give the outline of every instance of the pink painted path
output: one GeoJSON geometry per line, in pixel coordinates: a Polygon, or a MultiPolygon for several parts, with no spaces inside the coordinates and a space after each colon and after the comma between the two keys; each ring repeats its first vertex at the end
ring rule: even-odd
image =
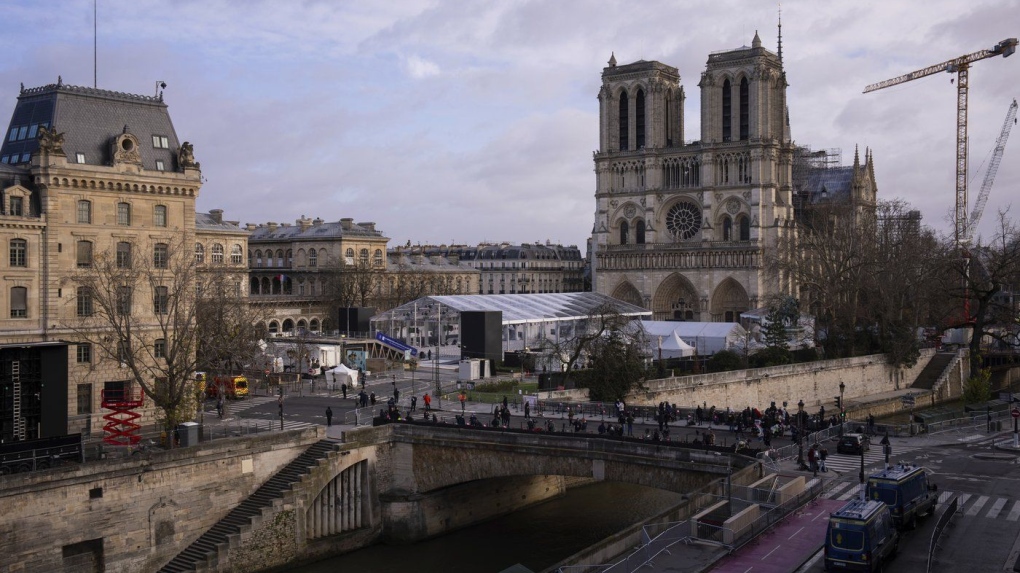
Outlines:
{"type": "Polygon", "coordinates": [[[746,545],[735,553],[722,559],[711,569],[711,573],[789,573],[801,565],[823,546],[829,515],[844,505],[847,501],[820,499],[794,513],[755,540],[746,545]]]}

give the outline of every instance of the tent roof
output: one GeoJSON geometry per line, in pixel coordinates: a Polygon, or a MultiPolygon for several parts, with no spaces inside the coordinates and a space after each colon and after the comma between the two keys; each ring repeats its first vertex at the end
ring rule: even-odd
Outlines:
{"type": "Polygon", "coordinates": [[[742,326],[736,323],[722,322],[685,322],[663,321],[641,321],[642,325],[650,336],[666,336],[675,332],[680,338],[686,341],[690,341],[695,338],[723,338],[733,335],[744,336],[746,332],[742,326]]]}
{"type": "Polygon", "coordinates": [[[503,324],[546,322],[587,318],[595,310],[604,305],[609,305],[622,315],[637,317],[652,315],[650,311],[605,295],[589,292],[570,293],[516,294],[486,295],[458,295],[428,296],[376,315],[372,321],[401,320],[415,312],[419,318],[428,315],[431,305],[439,305],[444,315],[451,310],[456,312],[475,311],[501,311],[503,324]]]}

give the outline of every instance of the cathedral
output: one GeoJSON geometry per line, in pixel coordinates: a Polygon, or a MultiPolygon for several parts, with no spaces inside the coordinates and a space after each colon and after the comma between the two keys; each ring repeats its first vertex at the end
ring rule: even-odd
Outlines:
{"type": "Polygon", "coordinates": [[[791,278],[767,274],[764,257],[775,252],[779,244],[796,240],[798,206],[820,201],[817,186],[826,180],[831,188],[822,189],[821,198],[861,195],[874,206],[874,178],[868,153],[865,167],[856,158],[854,168],[835,167],[844,183],[839,190],[817,172],[830,166],[809,166],[803,178],[795,178],[795,164],[808,155],[791,140],[781,45],[778,54],[764,48],[756,32],[750,46],[711,54],[700,79],[701,103],[700,138],[685,142],[684,123],[685,92],[677,69],[654,60],[618,65],[614,55],[601,75],[599,149],[594,154],[597,204],[591,246],[593,290],[651,310],[655,320],[711,321],[737,322],[741,313],[765,305],[771,295],[800,295],[791,278]]]}

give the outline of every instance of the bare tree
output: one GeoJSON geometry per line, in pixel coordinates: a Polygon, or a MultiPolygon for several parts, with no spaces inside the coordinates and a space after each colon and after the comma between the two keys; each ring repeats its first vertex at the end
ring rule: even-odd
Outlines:
{"type": "Polygon", "coordinates": [[[331,321],[339,315],[339,309],[357,306],[369,306],[373,294],[381,278],[381,271],[373,267],[368,260],[361,259],[353,263],[349,263],[345,260],[339,259],[330,261],[320,273],[323,280],[323,297],[331,321]]]}
{"type": "Polygon", "coordinates": [[[221,371],[235,373],[257,362],[262,353],[261,341],[266,335],[258,326],[268,320],[269,314],[265,307],[251,303],[241,290],[244,284],[243,277],[229,272],[208,271],[198,273],[199,284],[196,317],[198,334],[197,359],[199,369],[210,372],[221,371]]]}
{"type": "Polygon", "coordinates": [[[969,327],[973,329],[969,345],[971,354],[971,377],[980,376],[981,362],[980,358],[982,340],[986,338],[994,339],[1004,346],[1017,348],[1017,305],[1012,295],[1020,284],[1020,230],[1005,212],[1000,212],[996,232],[986,245],[979,244],[969,250],[966,258],[957,254],[945,258],[943,290],[952,303],[952,307],[945,312],[946,319],[944,324],[949,327],[969,327]]]}
{"type": "Polygon", "coordinates": [[[173,239],[168,233],[167,238],[140,242],[122,242],[108,251],[95,254],[87,268],[79,259],[79,270],[71,277],[77,288],[75,300],[77,320],[67,325],[81,339],[90,343],[102,359],[118,364],[144,392],[161,412],[162,421],[168,430],[189,419],[194,411],[193,375],[196,369],[196,266],[193,250],[194,238],[184,233],[173,239]]]}

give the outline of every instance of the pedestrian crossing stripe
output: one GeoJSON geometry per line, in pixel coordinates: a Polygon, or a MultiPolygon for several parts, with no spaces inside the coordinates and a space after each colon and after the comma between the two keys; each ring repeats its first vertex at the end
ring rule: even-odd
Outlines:
{"type": "MultiPolygon", "coordinates": [[[[957,495],[952,491],[944,491],[939,494],[938,503],[939,507],[949,502],[956,496],[958,512],[962,515],[968,517],[982,517],[990,519],[1000,519],[1004,514],[1006,520],[1010,522],[1020,522],[1020,501],[1015,501],[1002,497],[996,498],[992,502],[993,496],[979,495],[964,493],[957,495]],[[1008,514],[1004,513],[1007,507],[1010,507],[1008,514]]],[[[831,484],[823,497],[840,501],[847,501],[860,495],[861,484],[851,481],[839,481],[831,484]]]]}

